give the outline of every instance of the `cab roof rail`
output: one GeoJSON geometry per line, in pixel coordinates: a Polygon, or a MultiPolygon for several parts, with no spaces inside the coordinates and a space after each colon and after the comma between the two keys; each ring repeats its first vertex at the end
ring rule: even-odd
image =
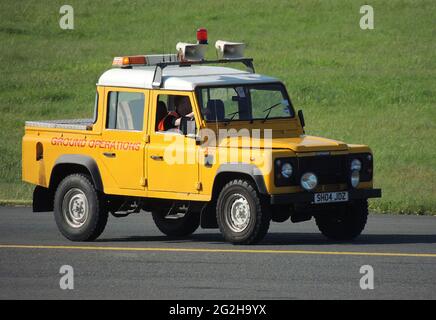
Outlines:
{"type": "Polygon", "coordinates": [[[160,88],[162,84],[163,69],[168,66],[172,66],[189,67],[192,65],[203,65],[214,64],[237,63],[241,63],[245,65],[247,69],[247,71],[251,73],[255,73],[254,65],[253,62],[253,58],[239,58],[237,59],[225,59],[211,60],[189,61],[183,61],[165,62],[157,63],[155,69],[152,84],[153,88],[160,88]]]}

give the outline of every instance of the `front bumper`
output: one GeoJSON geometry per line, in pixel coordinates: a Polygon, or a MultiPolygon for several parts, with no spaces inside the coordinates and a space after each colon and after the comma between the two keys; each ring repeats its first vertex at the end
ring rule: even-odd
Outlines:
{"type": "MultiPolygon", "coordinates": [[[[305,203],[312,203],[314,199],[314,194],[316,193],[310,192],[302,192],[298,193],[294,193],[282,194],[271,195],[270,204],[284,204],[305,203]]],[[[349,200],[365,199],[370,198],[381,198],[381,189],[352,189],[343,191],[348,191],[349,195],[349,200]]]]}

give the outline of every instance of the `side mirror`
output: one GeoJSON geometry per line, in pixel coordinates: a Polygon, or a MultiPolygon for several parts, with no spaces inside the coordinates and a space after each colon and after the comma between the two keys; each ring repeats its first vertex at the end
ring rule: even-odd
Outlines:
{"type": "Polygon", "coordinates": [[[298,110],[298,116],[301,124],[304,130],[305,124],[305,122],[303,112],[302,110],[298,110]]]}
{"type": "Polygon", "coordinates": [[[195,136],[196,134],[196,126],[195,121],[193,118],[192,120],[188,118],[182,116],[180,126],[180,130],[182,131],[183,135],[188,136],[195,136]]]}
{"type": "Polygon", "coordinates": [[[203,138],[199,136],[195,136],[195,144],[198,146],[202,145],[204,143],[204,139],[203,138]]]}

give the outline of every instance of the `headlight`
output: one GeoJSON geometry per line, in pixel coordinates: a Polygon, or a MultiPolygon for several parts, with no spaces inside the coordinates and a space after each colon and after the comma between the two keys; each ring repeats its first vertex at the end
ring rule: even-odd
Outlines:
{"type": "Polygon", "coordinates": [[[308,191],[314,190],[318,183],[317,177],[314,173],[308,172],[304,174],[303,174],[300,181],[302,188],[303,188],[308,191]]]}
{"type": "Polygon", "coordinates": [[[292,186],[298,186],[299,184],[300,175],[297,174],[298,162],[296,157],[284,157],[282,158],[276,158],[274,162],[274,182],[275,186],[279,187],[292,186]]]}
{"type": "MultiPolygon", "coordinates": [[[[351,175],[352,171],[359,171],[359,178],[360,182],[367,182],[372,180],[373,174],[373,155],[370,153],[360,153],[356,154],[349,154],[348,165],[349,175],[351,175]]],[[[348,182],[351,184],[351,181],[348,182]]]]}
{"type": "Polygon", "coordinates": [[[353,170],[351,174],[350,181],[353,188],[356,188],[360,181],[360,175],[359,171],[353,170]]]}
{"type": "Polygon", "coordinates": [[[360,171],[362,167],[362,164],[360,160],[356,159],[354,159],[353,161],[352,159],[351,166],[351,170],[354,171],[360,171]]]}
{"type": "Polygon", "coordinates": [[[293,172],[293,168],[291,164],[289,163],[284,163],[281,168],[281,172],[282,176],[286,178],[290,178],[291,177],[293,172]]]}

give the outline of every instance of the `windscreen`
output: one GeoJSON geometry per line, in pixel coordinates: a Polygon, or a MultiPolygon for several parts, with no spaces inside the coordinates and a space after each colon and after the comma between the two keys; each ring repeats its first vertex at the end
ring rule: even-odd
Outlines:
{"type": "Polygon", "coordinates": [[[205,120],[209,122],[228,122],[242,120],[246,120],[250,121],[257,120],[264,120],[282,118],[290,118],[294,117],[294,111],[283,84],[279,83],[273,83],[269,84],[243,85],[208,87],[199,87],[196,91],[202,114],[205,120]]]}

